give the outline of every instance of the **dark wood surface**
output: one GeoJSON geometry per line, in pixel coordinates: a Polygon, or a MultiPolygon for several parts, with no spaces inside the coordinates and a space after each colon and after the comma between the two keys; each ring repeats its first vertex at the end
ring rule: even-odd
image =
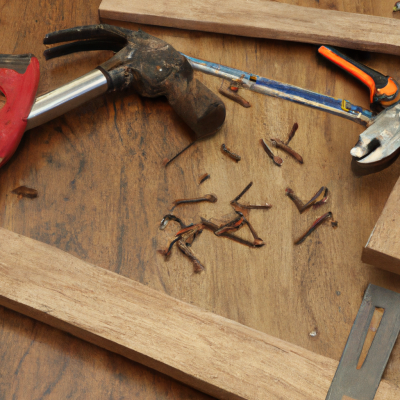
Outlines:
{"type": "MultiPolygon", "coordinates": [[[[361,263],[361,252],[400,173],[400,162],[377,174],[359,178],[351,173],[349,152],[363,128],[351,122],[294,104],[243,91],[252,106],[248,110],[226,99],[227,119],[224,128],[214,137],[196,145],[165,170],[161,160],[172,155],[190,142],[190,133],[164,99],[148,100],[129,93],[103,96],[53,121],[27,132],[15,156],[0,172],[0,224],[7,229],[50,244],[89,262],[119,273],[170,295],[326,356],[339,360],[367,284],[372,283],[400,292],[400,277],[361,263]],[[175,199],[213,193],[219,197],[217,203],[181,207],[174,212],[188,222],[198,222],[200,217],[218,217],[231,212],[229,203],[251,180],[255,184],[242,200],[254,203],[269,202],[274,206],[270,211],[251,211],[250,220],[266,245],[260,249],[251,249],[204,232],[192,247],[207,268],[202,274],[194,274],[191,263],[175,248],[167,262],[156,251],[165,247],[178,228],[173,222],[163,231],[158,230],[158,224],[175,199]],[[294,121],[300,124],[292,145],[306,160],[302,166],[281,153],[285,163],[280,169],[271,164],[259,144],[259,138],[274,136],[285,138],[294,121]],[[323,208],[300,215],[284,193],[288,185],[305,201],[324,185],[330,189],[331,197],[323,208]],[[293,242],[317,217],[331,210],[340,225],[335,231],[328,225],[320,227],[303,245],[294,246],[293,242]],[[38,189],[38,199],[19,199],[10,191],[22,185],[38,189]],[[243,160],[236,164],[220,152],[222,142],[241,155],[243,160]],[[199,186],[196,178],[207,171],[212,178],[199,186]]],[[[0,399],[58,399],[62,398],[125,399],[205,399],[209,397],[139,365],[9,310],[0,308],[0,399]]],[[[140,28],[167,41],[180,51],[341,98],[368,107],[368,97],[363,87],[317,56],[315,46],[119,23],[131,29],[140,28]]],[[[87,72],[111,56],[109,52],[82,53],[46,62],[42,55],[44,34],[55,30],[99,22],[97,11],[100,1],[1,1],[0,6],[0,52],[10,54],[35,53],[42,67],[39,94],[55,88],[87,72]]],[[[286,0],[293,4],[392,17],[393,1],[338,1],[286,0]]],[[[370,66],[399,79],[400,57],[371,53],[362,59],[370,66]]],[[[384,376],[390,381],[400,385],[400,347],[396,344],[384,376]]],[[[221,82],[215,78],[196,74],[200,80],[216,91],[221,82]]]]}

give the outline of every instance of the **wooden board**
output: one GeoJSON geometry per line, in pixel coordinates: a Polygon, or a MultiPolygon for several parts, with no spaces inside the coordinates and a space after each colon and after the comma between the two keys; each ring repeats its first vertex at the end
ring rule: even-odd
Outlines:
{"type": "MultiPolygon", "coordinates": [[[[290,344],[178,300],[114,273],[82,261],[58,249],[0,228],[0,304],[72,334],[83,339],[146,365],[220,399],[233,400],[257,400],[289,398],[295,400],[319,400],[325,398],[337,365],[335,361],[290,344]]],[[[397,400],[400,395],[400,389],[382,380],[375,399],[397,400]]]]}
{"type": "Polygon", "coordinates": [[[228,5],[217,0],[204,0],[200,2],[173,0],[156,0],[152,1],[140,0],[102,0],[99,9],[100,18],[104,18],[185,29],[213,32],[235,35],[339,46],[348,48],[394,54],[400,54],[399,36],[400,22],[394,19],[384,18],[352,13],[332,11],[262,0],[231,0],[228,5]]]}
{"type": "MultiPolygon", "coordinates": [[[[336,361],[340,358],[367,284],[371,283],[400,292],[400,276],[362,264],[360,255],[400,174],[400,161],[378,174],[359,178],[351,173],[349,153],[363,128],[357,124],[291,103],[244,91],[239,93],[253,105],[248,110],[226,99],[227,117],[225,125],[216,136],[198,144],[166,169],[162,165],[163,158],[172,156],[189,142],[190,133],[163,99],[143,99],[128,91],[121,94],[109,94],[25,134],[17,154],[0,172],[0,226],[12,231],[54,246],[83,260],[114,272],[178,299],[336,361]],[[198,222],[201,217],[219,217],[232,211],[229,203],[251,180],[255,184],[241,200],[254,203],[269,202],[274,207],[266,212],[251,210],[250,220],[266,245],[259,249],[251,249],[204,231],[192,247],[207,269],[202,275],[194,274],[191,263],[174,247],[170,260],[166,260],[156,251],[166,246],[180,227],[171,222],[164,232],[158,229],[162,216],[167,213],[174,199],[216,193],[219,202],[178,207],[174,212],[186,222],[198,222]],[[275,167],[259,145],[259,139],[277,136],[284,139],[295,121],[300,126],[290,145],[305,158],[302,166],[280,152],[285,164],[275,167]],[[302,200],[308,200],[323,185],[330,189],[330,198],[325,206],[301,215],[283,192],[289,185],[302,200]],[[292,244],[316,218],[331,210],[340,225],[335,231],[328,225],[321,226],[300,247],[292,244]],[[40,195],[35,199],[19,199],[10,191],[22,185],[37,189],[40,195]],[[243,160],[236,164],[220,152],[222,142],[241,155],[243,160]],[[198,175],[209,172],[211,179],[198,186],[198,175]]],[[[160,373],[6,308],[0,306],[0,398],[8,400],[26,400],[27,392],[33,399],[118,399],[134,397],[139,400],[210,400],[211,396],[204,394],[160,373]]],[[[218,62],[350,101],[368,108],[368,94],[360,84],[317,56],[313,45],[243,37],[117,22],[128,29],[141,29],[168,42],[186,54],[218,62]]],[[[66,2],[59,0],[15,0],[1,3],[0,54],[36,54],[41,66],[40,94],[81,76],[109,58],[112,52],[81,53],[46,62],[42,55],[44,34],[58,29],[97,23],[100,0],[66,2]]],[[[292,4],[391,17],[394,0],[291,0],[292,4]]],[[[400,61],[398,57],[376,53],[362,59],[371,67],[400,79],[400,61]]],[[[385,379],[400,386],[400,346],[396,344],[385,372],[385,379]]],[[[196,73],[196,77],[217,93],[221,80],[196,73]]]]}
{"type": "Polygon", "coordinates": [[[400,215],[399,211],[400,207],[400,178],[396,184],[374,229],[362,253],[362,261],[380,268],[386,270],[400,274],[400,215]]]}

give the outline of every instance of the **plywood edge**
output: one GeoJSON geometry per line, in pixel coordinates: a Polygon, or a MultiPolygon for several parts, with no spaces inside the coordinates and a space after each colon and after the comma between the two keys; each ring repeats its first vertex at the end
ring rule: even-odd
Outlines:
{"type": "Polygon", "coordinates": [[[383,253],[367,246],[363,248],[363,249],[361,258],[362,262],[379,268],[393,273],[400,274],[400,261],[399,259],[383,253]]]}
{"type": "Polygon", "coordinates": [[[252,37],[331,45],[363,50],[394,54],[400,54],[399,38],[396,34],[400,27],[400,21],[382,17],[306,7],[293,5],[271,1],[254,0],[246,2],[235,0],[231,1],[228,10],[215,0],[205,0],[194,7],[191,2],[172,1],[167,3],[163,0],[148,2],[141,0],[102,0],[99,9],[100,18],[185,29],[252,37]],[[330,21],[321,27],[321,21],[330,21]],[[367,25],[369,30],[364,30],[367,25]]]}
{"type": "Polygon", "coordinates": [[[362,253],[362,261],[375,266],[379,268],[400,274],[400,214],[399,210],[400,206],[400,178],[395,185],[374,228],[362,253]]]}
{"type": "MultiPolygon", "coordinates": [[[[295,400],[315,400],[324,399],[338,363],[330,359],[178,300],[114,273],[82,261],[58,249],[0,228],[0,304],[72,334],[80,338],[153,368],[199,390],[221,399],[247,399],[256,400],[289,398],[295,400]]],[[[382,380],[376,399],[394,400],[400,398],[400,389],[382,380]]]]}

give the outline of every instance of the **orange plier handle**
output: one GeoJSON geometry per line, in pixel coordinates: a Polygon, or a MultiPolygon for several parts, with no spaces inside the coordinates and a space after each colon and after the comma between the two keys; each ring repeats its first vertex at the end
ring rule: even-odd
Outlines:
{"type": "Polygon", "coordinates": [[[399,101],[400,99],[400,86],[392,77],[383,75],[383,74],[355,61],[331,47],[327,46],[321,46],[318,50],[319,53],[362,82],[370,90],[370,100],[371,104],[380,104],[384,107],[387,107],[399,101]]]}

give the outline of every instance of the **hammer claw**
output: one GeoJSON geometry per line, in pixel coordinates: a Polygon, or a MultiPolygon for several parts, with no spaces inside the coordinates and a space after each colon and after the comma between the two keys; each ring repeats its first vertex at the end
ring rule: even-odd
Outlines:
{"type": "Polygon", "coordinates": [[[109,50],[115,52],[115,53],[121,50],[124,46],[124,44],[114,41],[110,40],[94,39],[87,39],[89,40],[84,40],[70,43],[62,45],[47,49],[44,52],[45,59],[48,60],[62,56],[77,52],[87,51],[102,50],[109,50]]]}
{"type": "Polygon", "coordinates": [[[104,24],[97,25],[92,25],[76,27],[53,32],[46,35],[43,41],[44,44],[54,44],[67,41],[91,39],[101,39],[113,41],[125,44],[127,44],[127,39],[132,32],[126,29],[104,24]]]}
{"type": "Polygon", "coordinates": [[[90,39],[86,40],[80,40],[76,42],[64,44],[54,47],[47,49],[43,52],[44,57],[48,60],[58,57],[65,56],[72,53],[77,53],[82,51],[105,50],[110,50],[116,53],[121,50],[124,46],[123,44],[114,41],[98,39],[90,39]]]}

